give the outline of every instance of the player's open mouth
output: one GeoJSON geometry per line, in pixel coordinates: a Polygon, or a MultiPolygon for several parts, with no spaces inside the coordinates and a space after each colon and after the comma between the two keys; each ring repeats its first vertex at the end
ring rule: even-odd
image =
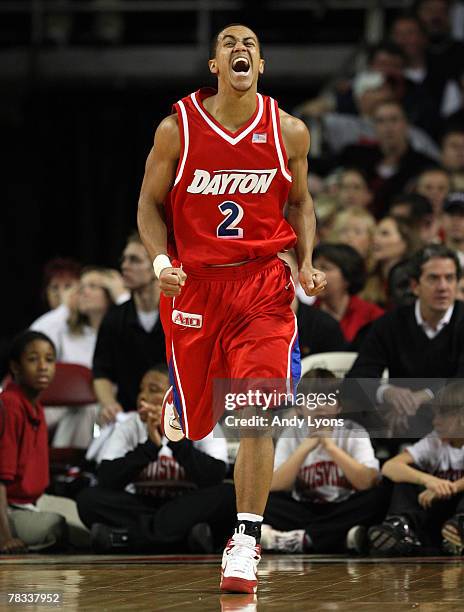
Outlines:
{"type": "Polygon", "coordinates": [[[251,65],[250,67],[250,62],[248,58],[246,57],[240,56],[233,59],[232,64],[232,70],[237,73],[247,74],[249,72],[251,65]]]}

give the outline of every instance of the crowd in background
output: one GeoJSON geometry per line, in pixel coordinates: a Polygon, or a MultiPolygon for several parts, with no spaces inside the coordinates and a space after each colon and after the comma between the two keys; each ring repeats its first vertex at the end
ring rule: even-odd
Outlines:
{"type": "MultiPolygon", "coordinates": [[[[295,253],[280,254],[291,267],[296,285],[295,309],[302,357],[329,351],[354,351],[358,355],[342,386],[327,370],[310,371],[305,382],[312,388],[325,378],[343,394],[334,414],[347,413],[344,425],[313,434],[308,429],[282,433],[276,443],[275,473],[263,531],[263,548],[285,552],[342,552],[402,554],[439,550],[444,539],[446,552],[460,551],[464,532],[464,422],[464,386],[448,381],[464,377],[464,287],[460,272],[464,261],[464,44],[452,38],[448,2],[441,0],[417,1],[414,12],[395,17],[386,40],[368,51],[363,68],[294,110],[309,126],[313,139],[308,178],[318,221],[314,265],[326,273],[328,287],[317,299],[308,298],[299,286],[295,253]],[[345,385],[360,378],[376,382],[360,395],[345,385]],[[383,434],[375,436],[380,421],[383,434]],[[390,380],[380,382],[386,370],[390,380]]],[[[231,446],[219,428],[199,442],[169,443],[160,431],[161,401],[169,385],[159,313],[159,290],[150,259],[137,233],[129,235],[118,270],[86,265],[65,257],[50,261],[44,272],[43,296],[48,310],[14,341],[10,355],[11,375],[0,398],[0,553],[90,546],[101,552],[219,551],[235,520],[231,446]],[[40,395],[51,383],[57,363],[78,364],[92,370],[94,401],[78,408],[67,406],[41,408],[40,395]],[[86,452],[85,466],[94,475],[77,494],[77,503],[56,494],[50,486],[47,430],[52,449],[74,447],[86,452]]]]}

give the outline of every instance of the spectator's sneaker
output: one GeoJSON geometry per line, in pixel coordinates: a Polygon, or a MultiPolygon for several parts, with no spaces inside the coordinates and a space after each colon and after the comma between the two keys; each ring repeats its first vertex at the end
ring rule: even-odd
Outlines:
{"type": "Polygon", "coordinates": [[[408,556],[422,553],[422,544],[415,534],[405,518],[401,516],[394,516],[386,519],[382,524],[371,527],[368,531],[370,554],[393,555],[408,556]]]}
{"type": "Polygon", "coordinates": [[[441,533],[443,538],[443,549],[446,554],[461,556],[464,549],[464,514],[458,514],[446,521],[443,525],[441,533]]]}
{"type": "Polygon", "coordinates": [[[261,558],[261,546],[256,544],[255,538],[244,533],[244,525],[240,525],[240,532],[236,532],[228,542],[223,554],[222,560],[220,590],[224,592],[239,593],[256,593],[258,581],[257,578],[257,566],[261,558]]]}
{"type": "Polygon", "coordinates": [[[185,435],[183,431],[174,405],[173,390],[172,385],[166,393],[163,400],[162,407],[161,427],[165,436],[172,442],[177,442],[183,439],[185,435]]]}
{"type": "Polygon", "coordinates": [[[94,551],[100,553],[106,553],[127,552],[129,548],[129,538],[128,531],[123,528],[117,528],[102,524],[96,523],[92,525],[90,533],[91,544],[94,551]]]}
{"type": "Polygon", "coordinates": [[[263,550],[275,551],[289,553],[303,553],[304,551],[305,530],[280,531],[276,530],[269,525],[263,524],[261,527],[261,546],[263,550]]]}
{"type": "Polygon", "coordinates": [[[202,522],[204,523],[199,523],[193,526],[188,535],[188,544],[189,552],[196,554],[211,554],[214,550],[213,536],[209,524],[202,522]]]}
{"type": "Polygon", "coordinates": [[[356,525],[351,528],[348,532],[346,536],[346,543],[345,541],[346,550],[350,553],[360,554],[364,554],[368,552],[367,539],[367,530],[365,526],[361,525],[356,525]]]}

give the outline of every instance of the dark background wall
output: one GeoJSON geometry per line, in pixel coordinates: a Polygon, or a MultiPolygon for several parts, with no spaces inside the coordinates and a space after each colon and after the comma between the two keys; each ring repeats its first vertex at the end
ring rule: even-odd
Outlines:
{"type": "MultiPolygon", "coordinates": [[[[230,22],[246,22],[260,35],[268,65],[260,90],[277,98],[283,108],[291,111],[295,104],[315,94],[323,81],[346,67],[346,61],[372,32],[367,17],[376,17],[379,4],[367,2],[357,10],[345,10],[344,3],[268,1],[251,2],[231,1],[191,3],[191,12],[175,10],[179,3],[173,0],[165,10],[156,13],[157,0],[145,2],[148,12],[138,14],[126,9],[131,3],[121,0],[112,3],[122,8],[123,27],[115,40],[104,39],[99,19],[109,14],[89,11],[98,4],[80,0],[65,0],[60,3],[41,0],[0,3],[0,145],[3,193],[0,239],[2,270],[2,311],[0,337],[0,357],[12,336],[42,313],[41,278],[44,262],[55,256],[72,256],[84,263],[116,266],[127,235],[136,225],[136,206],[146,158],[157,123],[168,113],[174,101],[203,85],[213,84],[207,69],[208,46],[212,33],[230,22]]],[[[387,21],[390,9],[382,15],[387,21]]]]}

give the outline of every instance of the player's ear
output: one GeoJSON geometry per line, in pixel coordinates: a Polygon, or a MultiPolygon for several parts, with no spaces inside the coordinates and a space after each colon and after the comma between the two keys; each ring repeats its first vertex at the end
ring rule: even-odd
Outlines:
{"type": "Polygon", "coordinates": [[[410,286],[413,293],[416,297],[419,297],[418,288],[419,284],[417,280],[415,279],[411,279],[410,282],[410,286]]]}
{"type": "Polygon", "coordinates": [[[213,74],[217,74],[218,70],[217,68],[217,64],[215,59],[212,59],[208,61],[209,68],[211,73],[213,74]]]}
{"type": "Polygon", "coordinates": [[[263,74],[264,71],[265,61],[264,59],[260,59],[259,62],[259,74],[263,74]]]}

